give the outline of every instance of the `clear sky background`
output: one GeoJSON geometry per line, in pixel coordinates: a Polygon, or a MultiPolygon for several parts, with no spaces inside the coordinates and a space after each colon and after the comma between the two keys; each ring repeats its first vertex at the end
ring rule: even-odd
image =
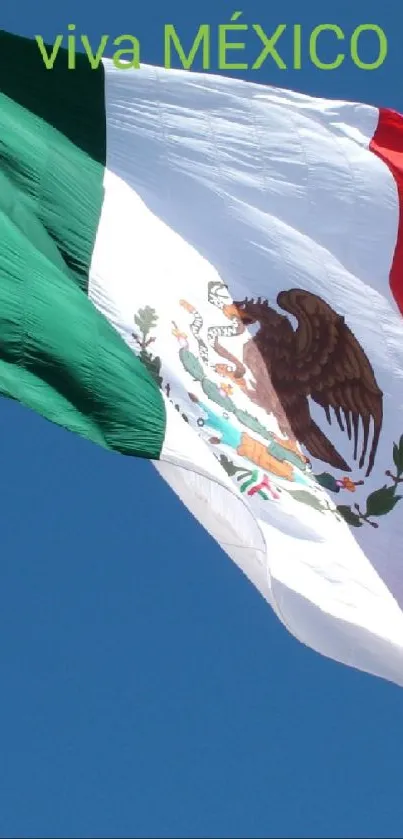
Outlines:
{"type": "MultiPolygon", "coordinates": [[[[194,521],[148,464],[110,454],[51,425],[16,404],[0,400],[1,523],[0,592],[0,837],[9,837],[263,837],[403,837],[403,690],[323,658],[294,641],[251,585],[194,521]]],[[[51,42],[72,23],[96,45],[102,34],[132,33],[141,39],[143,62],[163,64],[163,24],[172,22],[189,48],[199,23],[211,23],[213,36],[239,7],[247,24],[260,23],[268,33],[280,23],[302,23],[305,38],[317,23],[337,23],[349,36],[357,24],[378,23],[388,35],[389,51],[384,66],[373,72],[359,70],[348,58],[337,71],[320,71],[310,63],[305,40],[302,71],[279,71],[270,59],[259,71],[237,75],[318,95],[359,100],[403,110],[403,8],[401,0],[339,0],[325,7],[317,1],[271,3],[255,0],[246,7],[210,0],[202,4],[114,1],[103,8],[90,0],[70,0],[69,4],[10,0],[1,5],[1,27],[26,36],[40,34],[51,42]]],[[[285,61],[292,55],[290,32],[278,42],[285,61]]],[[[330,60],[334,47],[331,37],[323,39],[323,57],[330,60]]],[[[371,61],[376,43],[363,41],[363,56],[371,61]]],[[[257,57],[257,41],[250,38],[247,61],[257,57]]]]}

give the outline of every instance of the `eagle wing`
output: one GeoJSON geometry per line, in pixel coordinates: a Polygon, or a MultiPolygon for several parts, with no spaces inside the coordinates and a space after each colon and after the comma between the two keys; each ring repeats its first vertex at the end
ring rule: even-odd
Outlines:
{"type": "MultiPolygon", "coordinates": [[[[358,456],[360,425],[362,429],[362,442],[358,465],[362,468],[367,457],[372,420],[372,443],[369,451],[366,475],[370,474],[374,464],[383,418],[383,395],[377,384],[372,367],[363,349],[341,316],[319,297],[302,289],[293,289],[278,294],[277,303],[282,309],[295,317],[298,323],[292,343],[287,342],[283,359],[284,370],[278,369],[275,386],[280,395],[282,387],[281,382],[282,377],[288,392],[291,385],[301,396],[310,397],[325,410],[327,420],[331,424],[331,408],[333,410],[340,428],[353,441],[355,461],[358,456]]],[[[314,423],[311,427],[314,432],[314,423]]]]}

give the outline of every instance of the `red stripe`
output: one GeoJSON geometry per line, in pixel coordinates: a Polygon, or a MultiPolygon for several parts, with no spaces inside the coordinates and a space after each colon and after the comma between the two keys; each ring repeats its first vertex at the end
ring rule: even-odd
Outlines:
{"type": "Polygon", "coordinates": [[[386,163],[396,182],[399,202],[399,220],[397,238],[390,276],[390,286],[392,293],[401,312],[403,315],[403,116],[392,110],[380,108],[378,125],[373,138],[370,143],[370,150],[386,163]]]}

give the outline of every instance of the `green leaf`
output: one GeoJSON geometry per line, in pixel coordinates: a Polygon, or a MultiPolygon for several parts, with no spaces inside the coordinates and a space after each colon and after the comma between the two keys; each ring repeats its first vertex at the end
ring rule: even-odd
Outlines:
{"type": "Polygon", "coordinates": [[[157,325],[158,319],[155,309],[148,306],[144,308],[139,310],[137,314],[135,315],[134,320],[136,324],[145,336],[153,328],[157,325]]]}
{"type": "Polygon", "coordinates": [[[196,356],[192,352],[185,348],[181,348],[179,352],[179,357],[183,366],[187,372],[191,375],[194,380],[201,381],[204,377],[204,371],[202,366],[196,356]]]}
{"type": "Polygon", "coordinates": [[[237,476],[237,480],[240,481],[250,477],[252,474],[252,470],[245,470],[241,469],[240,468],[239,473],[237,476]]]}
{"type": "Polygon", "coordinates": [[[243,425],[261,436],[266,439],[269,439],[270,436],[268,430],[254,417],[248,412],[240,409],[234,406],[233,410],[236,417],[243,425]]]}
{"type": "Polygon", "coordinates": [[[234,409],[234,404],[230,398],[226,395],[223,395],[218,388],[217,384],[206,378],[203,378],[202,384],[202,388],[207,397],[216,404],[220,406],[229,413],[232,413],[234,409]]]}
{"type": "Polygon", "coordinates": [[[350,506],[346,505],[337,505],[337,510],[345,521],[351,526],[358,527],[362,527],[362,522],[357,514],[352,511],[350,506]]]}
{"type": "MultiPolygon", "coordinates": [[[[241,493],[245,493],[247,489],[251,487],[256,481],[256,479],[252,473],[251,477],[247,479],[244,483],[239,486],[241,493]]],[[[239,479],[240,478],[236,479],[239,480],[239,479]]]]}
{"type": "Polygon", "coordinates": [[[337,484],[336,480],[333,475],[325,472],[318,475],[313,476],[316,480],[323,488],[328,489],[336,493],[340,492],[340,488],[337,484]]]}
{"type": "Polygon", "coordinates": [[[295,491],[287,490],[292,497],[296,500],[305,504],[322,513],[327,509],[316,496],[305,490],[297,490],[295,491]]]}
{"type": "Polygon", "coordinates": [[[219,461],[221,465],[229,476],[234,476],[238,471],[242,471],[243,467],[236,467],[233,462],[228,459],[225,455],[220,455],[219,461]]]}
{"type": "Polygon", "coordinates": [[[367,501],[366,515],[369,517],[372,516],[381,516],[391,512],[402,496],[395,496],[395,486],[389,487],[385,486],[380,489],[375,491],[368,496],[367,501]]]}
{"type": "Polygon", "coordinates": [[[161,368],[161,359],[158,357],[154,357],[149,354],[146,350],[142,350],[139,355],[140,359],[147,369],[150,374],[153,378],[158,386],[158,387],[162,387],[162,378],[160,374],[161,368]]]}

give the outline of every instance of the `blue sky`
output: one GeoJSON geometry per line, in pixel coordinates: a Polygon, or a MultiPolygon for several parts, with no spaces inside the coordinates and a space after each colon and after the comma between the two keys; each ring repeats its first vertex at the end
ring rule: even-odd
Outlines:
{"type": "MultiPolygon", "coordinates": [[[[402,762],[403,732],[403,692],[398,688],[319,657],[290,637],[258,594],[187,513],[149,465],[110,454],[51,425],[16,404],[0,400],[2,498],[0,576],[0,835],[10,837],[298,837],[400,837],[403,831],[402,762]]],[[[307,36],[317,23],[338,23],[348,36],[359,23],[377,23],[387,32],[389,55],[379,70],[365,73],[348,60],[336,71],[317,70],[303,51],[303,69],[281,71],[268,61],[260,71],[237,75],[325,96],[361,100],[403,111],[401,34],[403,18],[400,2],[376,3],[372,0],[338,1],[325,14],[319,2],[269,4],[254,0],[243,17],[247,23],[260,23],[268,33],[280,23],[301,24],[307,36]]],[[[1,28],[51,41],[71,23],[95,45],[102,34],[134,33],[141,40],[143,62],[163,64],[163,25],[172,22],[190,46],[199,23],[225,24],[237,7],[226,2],[144,4],[115,0],[102,11],[96,2],[72,0],[67,7],[20,1],[2,7],[1,28]]],[[[330,55],[331,40],[324,39],[324,55],[330,55]]],[[[256,58],[256,47],[249,51],[248,60],[256,58]]],[[[369,41],[363,55],[372,58],[369,41]]],[[[287,61],[289,45],[281,51],[287,61]]]]}

